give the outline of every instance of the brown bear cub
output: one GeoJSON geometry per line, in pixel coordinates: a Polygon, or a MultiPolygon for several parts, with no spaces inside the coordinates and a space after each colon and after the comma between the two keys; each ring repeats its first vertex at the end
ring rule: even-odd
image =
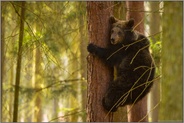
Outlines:
{"type": "Polygon", "coordinates": [[[130,104],[134,104],[142,99],[150,90],[152,86],[155,72],[155,65],[151,55],[149,51],[149,46],[150,44],[148,39],[143,35],[133,29],[134,23],[133,19],[126,21],[118,20],[114,17],[110,17],[110,23],[112,24],[110,40],[110,45],[108,48],[104,48],[97,46],[92,43],[88,45],[87,50],[101,59],[103,62],[116,69],[117,73],[117,78],[114,79],[114,81],[110,82],[110,86],[108,88],[106,93],[103,98],[102,103],[105,109],[111,112],[115,112],[119,106],[124,106],[130,104]]]}

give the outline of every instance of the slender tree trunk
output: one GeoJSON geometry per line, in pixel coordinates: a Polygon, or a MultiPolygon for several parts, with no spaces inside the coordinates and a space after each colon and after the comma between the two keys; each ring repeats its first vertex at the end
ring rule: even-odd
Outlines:
{"type": "MultiPolygon", "coordinates": [[[[127,7],[127,20],[131,18],[134,18],[135,22],[135,26],[136,26],[135,30],[140,31],[138,32],[144,33],[144,20],[143,22],[144,18],[144,2],[138,2],[128,1],[127,3],[126,1],[127,7]]],[[[145,97],[140,101],[133,105],[128,105],[127,107],[128,117],[128,121],[131,122],[136,122],[140,121],[138,122],[147,122],[148,118],[147,117],[147,96],[145,97]]]]}
{"type": "Polygon", "coordinates": [[[134,18],[135,22],[135,26],[136,26],[135,30],[140,31],[138,32],[144,33],[144,2],[139,2],[141,1],[137,2],[133,1],[130,1],[126,2],[127,11],[127,15],[126,19],[134,18]]]}
{"type": "MultiPolygon", "coordinates": [[[[41,78],[42,74],[42,64],[41,66],[42,60],[42,55],[39,47],[36,46],[36,53],[34,57],[36,57],[35,66],[35,87],[36,89],[40,89],[41,88],[42,80],[42,76],[41,78]]],[[[34,114],[36,119],[36,122],[41,122],[42,120],[42,99],[40,93],[37,93],[36,95],[35,106],[35,110],[34,114]]]]}
{"type": "MultiPolygon", "coordinates": [[[[83,88],[87,86],[86,80],[87,78],[87,69],[86,65],[87,63],[86,59],[87,55],[87,52],[83,52],[86,50],[87,44],[87,38],[86,34],[87,34],[85,30],[86,25],[87,24],[83,22],[86,22],[85,16],[85,12],[84,8],[86,5],[86,3],[84,2],[80,2],[79,1],[78,6],[80,9],[79,11],[81,14],[78,19],[79,27],[79,34],[80,34],[79,38],[81,43],[80,44],[80,54],[81,52],[80,58],[81,62],[80,60],[81,77],[84,79],[81,83],[81,94],[82,102],[81,106],[82,110],[85,110],[87,101],[86,96],[87,98],[87,94],[86,89],[83,88]]],[[[85,112],[83,116],[82,114],[82,122],[85,122],[86,118],[85,112]]]]}
{"type": "MultiPolygon", "coordinates": [[[[88,92],[87,107],[87,122],[108,122],[112,120],[110,115],[107,115],[108,112],[103,108],[102,103],[102,99],[109,85],[109,82],[113,80],[113,77],[112,68],[108,68],[103,62],[96,57],[92,55],[89,55],[87,59],[88,61],[88,77],[87,75],[88,83],[88,87],[87,94],[88,92]]],[[[94,44],[102,47],[106,47],[107,46],[109,41],[110,29],[109,18],[112,12],[112,2],[87,2],[88,23],[88,28],[90,43],[94,43],[94,44]]]]}
{"type": "MultiPolygon", "coordinates": [[[[154,80],[154,83],[152,88],[148,97],[149,103],[150,106],[148,108],[150,112],[149,115],[150,118],[148,119],[151,119],[151,122],[157,122],[158,120],[159,109],[159,105],[158,105],[160,102],[160,79],[156,79],[158,80],[154,80]]],[[[150,35],[153,35],[161,31],[160,21],[161,19],[159,11],[159,6],[160,2],[156,1],[150,1],[150,10],[152,13],[150,15],[150,35]]],[[[155,63],[157,67],[157,70],[158,68],[160,72],[160,57],[156,57],[158,58],[155,58],[155,63]]],[[[160,35],[155,35],[157,36],[151,37],[153,42],[156,43],[156,42],[161,40],[160,37],[160,35]]]]}
{"type": "MultiPolygon", "coordinates": [[[[81,84],[80,86],[81,83],[79,82],[75,82],[78,84],[75,84],[71,85],[71,87],[77,94],[77,96],[75,98],[71,95],[69,103],[70,104],[69,107],[75,109],[75,112],[78,112],[77,108],[78,108],[80,107],[81,109],[81,102],[82,102],[80,97],[78,96],[82,94],[80,92],[81,88],[81,84]],[[75,99],[79,100],[77,101],[79,102],[75,102],[75,99]]],[[[79,62],[76,57],[77,55],[77,54],[73,52],[72,54],[74,58],[75,56],[75,60],[72,61],[72,65],[69,67],[72,67],[68,69],[73,70],[72,73],[73,73],[72,76],[74,78],[78,78],[79,76],[79,72],[76,72],[76,70],[78,70],[80,66],[79,63],[79,62]]],[[[79,116],[81,115],[71,115],[69,119],[70,122],[78,122],[79,116]]]]}
{"type": "MultiPolygon", "coordinates": [[[[35,84],[36,76],[35,72],[36,70],[36,47],[35,42],[32,46],[33,50],[32,48],[32,76],[31,83],[32,81],[31,86],[33,88],[35,88],[35,84]]],[[[30,110],[32,111],[30,112],[32,112],[30,118],[31,116],[31,120],[34,122],[36,122],[35,113],[35,108],[34,108],[30,110]]]]}
{"type": "MultiPolygon", "coordinates": [[[[5,27],[4,23],[5,25],[4,21],[5,23],[5,19],[4,15],[1,15],[1,104],[3,104],[2,98],[3,94],[3,83],[2,85],[3,81],[3,77],[4,79],[3,75],[4,71],[4,65],[5,55],[4,52],[5,54],[4,49],[5,39],[4,41],[5,35],[5,27]]],[[[5,9],[6,5],[3,3],[1,4],[5,5],[0,7],[2,7],[1,10],[5,10],[6,8],[5,9]]],[[[2,112],[0,117],[3,118],[2,114],[2,112]]]]}
{"type": "Polygon", "coordinates": [[[13,122],[17,122],[18,118],[18,111],[19,97],[19,93],[20,79],[21,67],[22,51],[23,47],[22,47],[24,32],[24,27],[25,9],[26,11],[25,6],[25,2],[21,2],[21,7],[20,22],[20,28],[19,39],[19,43],[18,47],[19,45],[17,60],[16,76],[15,84],[15,88],[14,103],[14,107],[13,118],[13,122]]]}
{"type": "MultiPolygon", "coordinates": [[[[33,56],[32,58],[33,62],[32,63],[33,67],[33,71],[32,75],[33,73],[32,82],[32,87],[38,90],[39,88],[40,90],[42,83],[43,85],[43,79],[42,74],[43,76],[43,70],[42,65],[41,65],[43,61],[42,58],[42,54],[39,39],[38,41],[36,37],[35,37],[36,41],[33,45],[33,49],[32,52],[33,56]]],[[[35,99],[34,104],[35,108],[33,108],[33,120],[31,121],[36,122],[42,122],[42,111],[43,113],[42,106],[42,98],[41,93],[36,93],[35,95],[35,99]]],[[[36,36],[36,32],[37,33],[39,29],[39,25],[37,23],[33,23],[32,30],[35,36],[36,36]]],[[[31,6],[31,7],[34,11],[35,14],[37,14],[37,11],[36,11],[38,7],[38,4],[36,3],[31,6]]]]}
{"type": "MultiPolygon", "coordinates": [[[[161,28],[160,24],[161,20],[160,10],[158,9],[160,9],[159,4],[160,6],[160,2],[158,1],[154,2],[156,1],[151,1],[149,2],[150,4],[150,12],[151,10],[150,19],[150,35],[153,35],[159,32],[160,32],[161,28]]],[[[159,40],[160,40],[160,35],[155,35],[157,36],[152,37],[152,39],[154,43],[159,40]]]]}
{"type": "Polygon", "coordinates": [[[113,13],[114,17],[115,17],[121,20],[125,20],[126,18],[126,10],[125,5],[126,7],[126,2],[124,1],[116,1],[114,2],[113,13]]]}

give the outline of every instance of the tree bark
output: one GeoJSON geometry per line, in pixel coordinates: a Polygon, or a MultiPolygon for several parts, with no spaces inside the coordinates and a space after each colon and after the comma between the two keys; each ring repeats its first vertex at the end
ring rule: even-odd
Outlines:
{"type": "Polygon", "coordinates": [[[25,6],[25,2],[21,2],[21,7],[20,22],[20,28],[19,39],[19,43],[18,47],[19,45],[17,60],[16,76],[15,84],[15,88],[14,103],[14,107],[13,118],[13,122],[17,122],[18,118],[18,112],[19,96],[19,91],[20,79],[21,67],[22,51],[23,48],[22,47],[24,32],[24,27],[25,9],[26,11],[25,6]]]}
{"type": "MultiPolygon", "coordinates": [[[[107,114],[108,112],[103,108],[102,103],[102,99],[109,85],[109,81],[113,80],[113,72],[112,68],[107,67],[101,60],[96,57],[90,54],[87,59],[88,61],[88,73],[87,77],[88,83],[87,96],[87,122],[109,122],[113,119],[112,118],[111,116],[107,114]]],[[[112,12],[112,2],[87,2],[88,25],[88,29],[89,37],[90,41],[89,42],[102,47],[106,47],[108,45],[110,33],[110,29],[109,18],[112,12]]]]}
{"type": "MultiPolygon", "coordinates": [[[[160,79],[156,79],[155,81],[154,79],[154,83],[152,88],[150,92],[148,97],[149,103],[148,103],[149,105],[148,110],[150,111],[149,115],[151,122],[158,122],[159,106],[158,104],[160,103],[160,79]]],[[[161,31],[161,30],[160,26],[161,28],[160,21],[161,19],[159,10],[159,6],[160,2],[158,1],[152,1],[148,2],[150,3],[150,8],[151,12],[150,16],[149,20],[150,18],[150,31],[149,35],[153,35],[161,31]]],[[[161,36],[159,33],[158,35],[151,37],[151,38],[154,44],[155,42],[156,44],[156,42],[161,40],[160,37],[161,36]]],[[[157,67],[156,70],[157,68],[160,72],[160,57],[155,57],[157,58],[153,58],[155,59],[155,63],[157,67]]]]}
{"type": "MultiPolygon", "coordinates": [[[[144,34],[144,2],[138,2],[128,1],[126,2],[127,10],[127,15],[126,19],[134,18],[135,22],[135,25],[133,26],[137,27],[134,29],[144,34]]],[[[130,122],[146,122],[148,121],[147,114],[147,96],[145,97],[141,100],[135,104],[133,105],[129,105],[127,106],[128,120],[130,122]]]]}
{"type": "Polygon", "coordinates": [[[144,2],[127,1],[126,3],[127,11],[127,15],[126,19],[134,18],[135,22],[135,25],[133,25],[137,27],[134,29],[144,34],[144,2]]]}

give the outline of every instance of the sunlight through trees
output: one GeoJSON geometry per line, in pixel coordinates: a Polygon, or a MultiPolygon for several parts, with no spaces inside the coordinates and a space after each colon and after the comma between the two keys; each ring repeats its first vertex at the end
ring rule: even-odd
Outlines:
{"type": "MultiPolygon", "coordinates": [[[[102,108],[100,101],[108,85],[108,80],[112,79],[113,73],[112,69],[107,70],[95,57],[91,56],[87,59],[88,54],[87,49],[88,42],[94,42],[105,47],[108,43],[110,25],[108,25],[108,18],[112,15],[122,20],[131,17],[135,18],[138,30],[145,34],[149,39],[151,44],[150,49],[156,63],[156,76],[155,85],[145,102],[148,111],[143,116],[148,116],[147,121],[182,121],[182,103],[183,99],[182,94],[182,35],[183,27],[182,22],[183,2],[179,1],[171,2],[146,2],[142,1],[140,6],[137,9],[138,2],[133,3],[128,1],[104,2],[52,1],[13,1],[2,1],[1,4],[1,111],[1,122],[75,122],[100,121],[107,115],[102,108]],[[95,85],[102,81],[101,85],[95,85]],[[94,109],[97,111],[90,112],[94,109]],[[94,10],[97,5],[99,7],[94,10]],[[144,29],[138,29],[140,27],[144,29]],[[88,107],[89,105],[94,107],[88,107]]],[[[112,121],[127,122],[127,116],[132,113],[126,111],[126,107],[121,107],[117,112],[110,116],[107,121],[112,121]]]]}

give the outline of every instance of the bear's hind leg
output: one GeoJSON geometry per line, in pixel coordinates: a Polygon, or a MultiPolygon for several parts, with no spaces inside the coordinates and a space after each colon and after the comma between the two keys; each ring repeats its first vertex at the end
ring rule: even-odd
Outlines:
{"type": "Polygon", "coordinates": [[[111,112],[115,112],[118,108],[119,106],[126,105],[127,101],[126,103],[127,98],[127,94],[126,92],[121,89],[123,88],[118,88],[111,86],[110,86],[107,91],[102,101],[102,103],[105,109],[111,112]]]}

